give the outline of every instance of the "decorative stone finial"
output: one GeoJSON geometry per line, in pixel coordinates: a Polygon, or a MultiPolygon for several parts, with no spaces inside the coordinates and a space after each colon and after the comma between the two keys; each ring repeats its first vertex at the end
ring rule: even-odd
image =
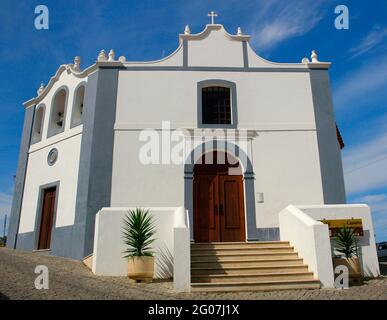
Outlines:
{"type": "Polygon", "coordinates": [[[39,95],[43,92],[45,88],[44,83],[41,83],[41,84],[37,92],[38,96],[39,95]]]}
{"type": "Polygon", "coordinates": [[[120,60],[118,61],[122,63],[126,62],[126,57],[124,56],[120,56],[118,60],[120,60]]]}
{"type": "Polygon", "coordinates": [[[188,25],[185,26],[184,34],[189,35],[191,33],[190,29],[188,25]]]}
{"type": "Polygon", "coordinates": [[[318,60],[318,56],[315,50],[312,50],[311,59],[312,59],[312,63],[320,62],[318,60]]]}
{"type": "Polygon", "coordinates": [[[74,59],[74,63],[73,68],[74,70],[79,71],[80,69],[80,65],[81,61],[80,56],[76,56],[74,59]]]}
{"type": "Polygon", "coordinates": [[[238,36],[242,36],[243,35],[242,31],[240,27],[238,27],[237,30],[237,34],[238,36]]]}
{"type": "Polygon", "coordinates": [[[107,59],[106,55],[104,50],[102,49],[99,54],[97,60],[100,61],[106,61],[107,59]]]}
{"type": "Polygon", "coordinates": [[[309,59],[305,57],[304,57],[301,62],[301,63],[306,64],[310,63],[309,59]]]}
{"type": "Polygon", "coordinates": [[[109,57],[108,61],[114,61],[115,59],[115,53],[113,49],[112,48],[109,52],[109,57]]]}

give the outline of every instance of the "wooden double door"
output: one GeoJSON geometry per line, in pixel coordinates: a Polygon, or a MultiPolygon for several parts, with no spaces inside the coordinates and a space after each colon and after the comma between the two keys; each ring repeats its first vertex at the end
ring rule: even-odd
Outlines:
{"type": "Polygon", "coordinates": [[[194,238],[195,242],[234,242],[245,241],[245,224],[244,203],[243,176],[239,175],[227,175],[219,173],[210,173],[208,174],[198,174],[194,176],[194,238]]]}

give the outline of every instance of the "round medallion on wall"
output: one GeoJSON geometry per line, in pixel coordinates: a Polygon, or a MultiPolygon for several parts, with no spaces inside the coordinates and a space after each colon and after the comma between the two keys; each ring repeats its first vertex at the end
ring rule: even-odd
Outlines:
{"type": "Polygon", "coordinates": [[[52,166],[53,165],[56,163],[58,155],[58,150],[56,148],[52,148],[54,149],[51,149],[48,155],[47,159],[48,165],[52,166]]]}

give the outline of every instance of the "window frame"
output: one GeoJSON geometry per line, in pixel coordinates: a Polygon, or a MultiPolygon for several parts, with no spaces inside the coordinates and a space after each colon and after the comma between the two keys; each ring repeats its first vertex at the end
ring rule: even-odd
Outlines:
{"type": "Polygon", "coordinates": [[[219,79],[210,79],[202,81],[197,83],[197,124],[198,128],[237,128],[238,123],[237,106],[237,101],[236,84],[230,81],[219,79]],[[203,112],[202,93],[202,89],[206,88],[209,87],[222,87],[230,89],[230,102],[231,124],[207,124],[203,123],[203,112]]]}

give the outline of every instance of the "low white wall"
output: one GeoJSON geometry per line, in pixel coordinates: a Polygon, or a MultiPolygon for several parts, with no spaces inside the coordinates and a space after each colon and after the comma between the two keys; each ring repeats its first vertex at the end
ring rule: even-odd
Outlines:
{"type": "Polygon", "coordinates": [[[190,243],[191,245],[190,236],[190,230],[189,221],[188,210],[184,210],[182,206],[176,210],[175,217],[174,240],[174,261],[173,268],[174,290],[179,291],[190,291],[191,285],[191,266],[190,243]]]}
{"type": "Polygon", "coordinates": [[[376,277],[380,276],[379,262],[378,262],[374,230],[372,220],[371,211],[368,205],[362,204],[346,204],[344,205],[328,205],[300,206],[296,206],[301,210],[315,220],[321,220],[325,219],[329,220],[334,219],[362,219],[364,233],[364,237],[359,237],[360,253],[360,259],[363,276],[370,277],[376,277]]]}
{"type": "Polygon", "coordinates": [[[328,288],[334,288],[334,278],[332,261],[331,256],[331,248],[329,240],[329,233],[328,226],[320,222],[314,220],[306,214],[294,206],[290,205],[281,211],[279,215],[280,237],[282,241],[289,241],[304,261],[304,263],[308,265],[309,270],[313,272],[316,279],[319,279],[323,287],[328,288]]]}
{"type": "Polygon", "coordinates": [[[279,214],[280,228],[280,238],[284,241],[290,241],[309,268],[321,282],[323,287],[334,287],[334,275],[332,261],[332,250],[334,242],[330,240],[328,226],[318,221],[325,219],[329,220],[340,219],[362,219],[364,233],[364,237],[359,237],[360,253],[360,260],[363,276],[370,277],[376,277],[380,276],[380,272],[376,248],[374,232],[370,208],[366,205],[361,204],[349,205],[325,205],[295,206],[291,205],[282,210],[279,214]]]}
{"type": "MultiPolygon", "coordinates": [[[[162,279],[171,278],[175,273],[174,281],[175,289],[183,291],[189,290],[190,282],[190,250],[189,227],[186,221],[186,211],[181,207],[152,207],[148,209],[154,220],[156,232],[153,246],[155,253],[156,260],[155,271],[155,278],[162,279]]],[[[135,208],[102,208],[96,216],[94,246],[92,270],[96,275],[113,276],[127,276],[127,260],[124,256],[125,246],[123,242],[122,233],[123,224],[122,220],[129,210],[135,208]]]]}

